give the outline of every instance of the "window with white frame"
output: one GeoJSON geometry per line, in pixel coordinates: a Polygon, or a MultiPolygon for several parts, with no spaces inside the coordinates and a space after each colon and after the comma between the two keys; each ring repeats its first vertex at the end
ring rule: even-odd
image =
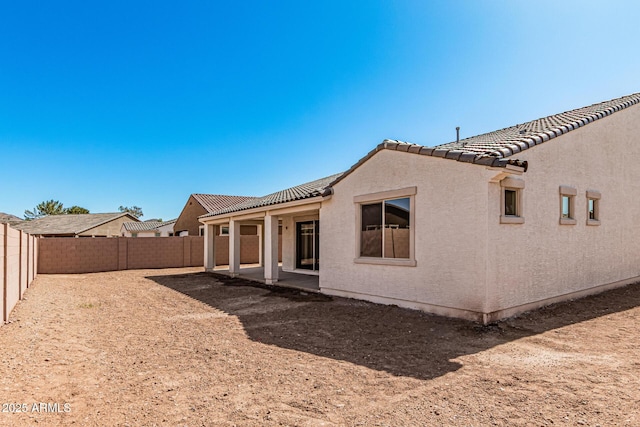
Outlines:
{"type": "Polygon", "coordinates": [[[560,200],[560,225],[576,225],[575,212],[575,202],[577,191],[574,187],[566,186],[559,186],[560,200]]]}
{"type": "Polygon", "coordinates": [[[523,191],[525,187],[525,182],[521,179],[510,177],[500,180],[501,192],[501,209],[500,222],[504,224],[520,224],[524,223],[523,206],[523,191]]]}
{"type": "Polygon", "coordinates": [[[356,262],[367,263],[415,266],[414,251],[414,196],[416,192],[416,187],[358,196],[354,198],[358,215],[358,226],[356,262]]]}
{"type": "Polygon", "coordinates": [[[220,229],[220,236],[228,236],[229,234],[229,226],[221,226],[220,229]]]}
{"type": "Polygon", "coordinates": [[[587,190],[586,194],[587,200],[587,225],[600,225],[600,206],[601,193],[597,191],[593,190],[587,190]]]}

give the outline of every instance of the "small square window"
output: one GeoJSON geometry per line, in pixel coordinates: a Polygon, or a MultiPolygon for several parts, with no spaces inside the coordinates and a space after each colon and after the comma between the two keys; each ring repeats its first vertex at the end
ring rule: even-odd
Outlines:
{"type": "Polygon", "coordinates": [[[600,225],[600,210],[599,208],[601,195],[599,191],[589,190],[586,192],[587,200],[587,225],[600,225]]]}
{"type": "Polygon", "coordinates": [[[575,212],[575,202],[577,191],[575,188],[567,186],[560,186],[559,190],[560,194],[560,225],[576,225],[575,212]]]}
{"type": "Polygon", "coordinates": [[[588,218],[591,220],[597,220],[596,212],[595,208],[596,200],[594,199],[588,199],[588,218]]]}
{"type": "Polygon", "coordinates": [[[229,234],[229,227],[227,226],[221,226],[220,229],[220,236],[228,236],[229,234]]]}
{"type": "Polygon", "coordinates": [[[501,189],[501,202],[500,223],[505,224],[520,224],[524,223],[524,218],[522,214],[523,208],[522,198],[524,186],[524,182],[523,180],[511,177],[507,177],[500,181],[501,189]]]}
{"type": "Polygon", "coordinates": [[[561,217],[564,218],[569,218],[569,219],[573,218],[573,213],[571,210],[571,196],[562,196],[562,210],[561,217]]]}
{"type": "Polygon", "coordinates": [[[518,216],[517,207],[517,191],[513,189],[505,189],[504,192],[505,205],[504,207],[505,211],[505,215],[514,216],[518,216]]]}

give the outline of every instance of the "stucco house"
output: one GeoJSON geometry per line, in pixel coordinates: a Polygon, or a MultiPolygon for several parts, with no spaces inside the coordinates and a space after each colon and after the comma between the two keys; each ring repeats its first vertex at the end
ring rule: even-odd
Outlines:
{"type": "MultiPolygon", "coordinates": [[[[175,236],[188,236],[186,235],[196,236],[203,235],[203,225],[199,222],[198,217],[208,214],[217,210],[226,208],[233,205],[252,199],[254,197],[207,194],[195,193],[190,195],[174,226],[175,236]]],[[[245,234],[251,234],[255,235],[256,230],[254,226],[249,229],[245,229],[245,234]]]]}
{"type": "Polygon", "coordinates": [[[169,237],[174,236],[174,226],[176,219],[168,221],[153,221],[131,222],[126,222],[122,224],[121,231],[121,236],[126,237],[169,237]]]}
{"type": "Polygon", "coordinates": [[[212,271],[217,227],[229,226],[229,275],[241,274],[238,258],[239,227],[246,222],[263,226],[263,262],[265,283],[277,283],[280,271],[307,272],[319,275],[319,292],[400,306],[487,323],[548,304],[640,281],[640,115],[640,93],[519,124],[493,132],[434,147],[385,140],[344,173],[339,174],[206,214],[199,219],[205,226],[205,270],[212,271]],[[282,224],[282,270],[276,261],[278,223],[282,224]]]}
{"type": "Polygon", "coordinates": [[[114,213],[75,214],[51,215],[28,221],[24,221],[13,225],[14,228],[39,237],[112,237],[119,236],[123,222],[139,222],[137,218],[127,213],[114,213]]]}

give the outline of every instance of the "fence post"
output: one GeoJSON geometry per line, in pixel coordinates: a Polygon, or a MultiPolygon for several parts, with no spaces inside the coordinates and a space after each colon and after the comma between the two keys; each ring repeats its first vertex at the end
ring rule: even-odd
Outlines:
{"type": "Polygon", "coordinates": [[[8,224],[4,222],[3,226],[4,234],[2,243],[4,248],[3,267],[3,288],[2,321],[5,322],[7,321],[7,303],[8,271],[8,259],[7,255],[8,241],[8,224]]]}
{"type": "Polygon", "coordinates": [[[22,263],[22,246],[23,232],[21,229],[19,232],[18,246],[19,244],[18,253],[18,300],[22,300],[22,276],[23,272],[22,263]]]}

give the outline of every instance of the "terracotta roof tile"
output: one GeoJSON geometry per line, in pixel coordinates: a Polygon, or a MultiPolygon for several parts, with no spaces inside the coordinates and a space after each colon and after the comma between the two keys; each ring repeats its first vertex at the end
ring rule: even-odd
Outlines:
{"type": "Polygon", "coordinates": [[[216,210],[200,217],[201,218],[214,216],[236,212],[256,208],[274,205],[323,195],[329,184],[338,178],[342,174],[336,174],[290,188],[289,188],[261,197],[256,198],[228,207],[216,210]]]}
{"type": "Polygon", "coordinates": [[[256,197],[240,196],[221,195],[207,194],[191,194],[203,207],[209,213],[235,205],[255,198],[256,197]]]}
{"type": "Polygon", "coordinates": [[[512,165],[528,168],[527,162],[511,158],[518,153],[579,128],[621,110],[640,103],[640,92],[631,95],[553,115],[480,135],[432,147],[427,147],[395,140],[385,140],[329,185],[332,186],[348,175],[377,152],[384,149],[413,153],[494,167],[504,167],[512,165]]]}
{"type": "Polygon", "coordinates": [[[175,223],[178,220],[176,219],[162,222],[156,221],[132,222],[127,222],[123,223],[124,229],[131,232],[146,231],[150,231],[155,230],[161,227],[175,223]]]}

